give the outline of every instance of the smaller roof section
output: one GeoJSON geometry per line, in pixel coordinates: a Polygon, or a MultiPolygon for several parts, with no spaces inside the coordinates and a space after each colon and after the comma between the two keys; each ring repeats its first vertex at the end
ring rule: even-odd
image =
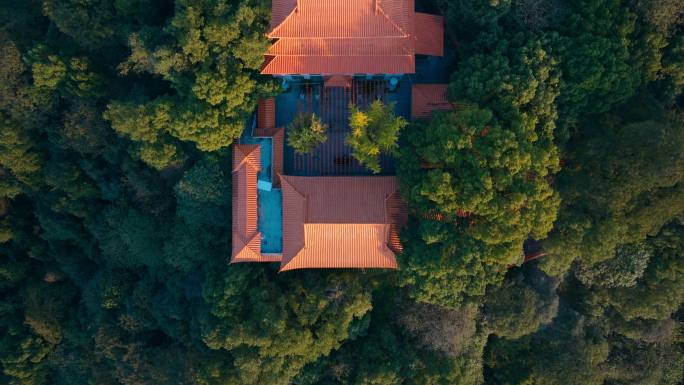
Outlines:
{"type": "Polygon", "coordinates": [[[296,74],[348,74],[365,73],[392,74],[415,73],[415,62],[414,57],[409,55],[385,57],[378,56],[283,56],[278,55],[267,58],[265,66],[262,70],[262,74],[271,75],[296,74]]]}
{"type": "Polygon", "coordinates": [[[259,100],[257,110],[257,129],[272,129],[276,127],[275,110],[275,98],[268,98],[259,100]]]}
{"type": "Polygon", "coordinates": [[[290,11],[286,17],[268,33],[268,38],[355,38],[380,37],[405,37],[410,29],[408,15],[414,2],[410,0],[313,0],[297,0],[293,2],[279,0],[272,3],[273,13],[279,18],[290,11]]]}
{"type": "Polygon", "coordinates": [[[257,210],[257,174],[260,169],[260,145],[237,144],[233,146],[232,195],[233,216],[232,221],[232,254],[231,263],[242,262],[270,262],[276,260],[273,256],[261,254],[261,235],[257,228],[258,215],[257,210]]]}
{"type": "Polygon", "coordinates": [[[413,84],[412,89],[412,104],[411,113],[412,119],[430,119],[433,111],[442,110],[453,110],[453,105],[448,101],[447,94],[448,84],[413,84]]]}
{"type": "Polygon", "coordinates": [[[284,21],[295,9],[297,5],[297,0],[272,0],[271,26],[271,28],[274,28],[284,21]]]}
{"type": "Polygon", "coordinates": [[[397,265],[394,253],[387,247],[387,240],[389,236],[390,224],[352,224],[304,223],[303,228],[303,234],[305,241],[305,246],[299,251],[295,257],[290,259],[281,267],[281,271],[305,268],[385,268],[396,269],[397,265]]]}
{"type": "Polygon", "coordinates": [[[399,74],[415,72],[415,53],[416,37],[414,31],[415,7],[414,0],[272,0],[272,30],[267,34],[268,38],[276,40],[267,52],[262,74],[280,75],[301,74],[320,74],[324,75],[343,74],[350,75],[362,73],[399,74]]]}
{"type": "Polygon", "coordinates": [[[280,271],[307,268],[398,268],[394,253],[401,251],[397,232],[405,222],[405,205],[398,195],[398,182],[394,176],[322,177],[281,176],[283,191],[283,255],[280,271]]]}
{"type": "Polygon", "coordinates": [[[436,56],[443,56],[444,52],[444,22],[442,16],[415,12],[415,32],[416,36],[415,53],[418,54],[436,56]]]}
{"type": "Polygon", "coordinates": [[[258,171],[260,170],[260,146],[255,144],[235,144],[233,147],[233,172],[238,171],[244,167],[258,171]]]}

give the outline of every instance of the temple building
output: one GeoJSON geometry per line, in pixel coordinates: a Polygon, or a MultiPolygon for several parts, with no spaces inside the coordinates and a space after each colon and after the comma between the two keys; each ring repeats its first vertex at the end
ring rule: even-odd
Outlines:
{"type": "Polygon", "coordinates": [[[348,121],[350,104],[365,108],[375,99],[394,106],[396,114],[407,119],[428,119],[433,111],[453,108],[446,98],[447,63],[444,59],[443,17],[416,11],[414,0],[273,0],[271,30],[268,34],[272,44],[266,53],[262,73],[281,78],[284,91],[277,97],[260,101],[256,115],[233,148],[233,177],[232,196],[233,226],[231,263],[250,262],[271,262],[280,264],[280,271],[310,268],[397,268],[396,254],[402,250],[399,234],[407,219],[407,207],[400,197],[392,157],[381,157],[381,174],[374,175],[355,160],[344,138],[350,131],[348,121]],[[297,154],[287,144],[287,125],[298,113],[315,113],[328,125],[327,140],[309,154],[297,154]]]}
{"type": "Polygon", "coordinates": [[[441,16],[415,12],[415,0],[272,0],[272,29],[267,36],[274,41],[267,51],[263,74],[286,76],[295,74],[312,75],[344,75],[367,74],[398,75],[415,73],[415,54],[443,56],[443,20],[441,16]]]}

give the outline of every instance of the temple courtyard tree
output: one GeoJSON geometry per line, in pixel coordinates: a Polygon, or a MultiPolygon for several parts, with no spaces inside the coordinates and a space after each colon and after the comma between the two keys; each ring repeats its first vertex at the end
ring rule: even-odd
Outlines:
{"type": "Polygon", "coordinates": [[[328,125],[323,122],[316,114],[310,113],[298,113],[287,127],[287,142],[289,146],[293,148],[296,153],[301,154],[311,153],[319,144],[324,143],[327,139],[327,135],[328,125]]]}
{"type": "Polygon", "coordinates": [[[394,115],[394,102],[387,105],[376,99],[364,112],[352,104],[349,121],[352,132],[346,137],[346,142],[352,149],[352,156],[361,164],[377,174],[381,171],[380,154],[394,155],[397,153],[398,146],[397,142],[400,132],[407,124],[404,118],[394,115]]]}

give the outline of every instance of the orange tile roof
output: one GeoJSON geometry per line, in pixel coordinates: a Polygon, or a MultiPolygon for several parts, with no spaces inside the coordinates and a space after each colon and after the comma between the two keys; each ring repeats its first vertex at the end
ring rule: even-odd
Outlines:
{"type": "Polygon", "coordinates": [[[397,268],[395,255],[388,247],[387,243],[389,228],[388,224],[303,224],[305,245],[292,259],[282,264],[281,271],[308,268],[397,268]]]}
{"type": "Polygon", "coordinates": [[[272,179],[274,187],[280,187],[280,179],[279,175],[283,174],[284,170],[284,129],[285,128],[281,127],[276,129],[275,133],[272,136],[272,179]]]}
{"type": "Polygon", "coordinates": [[[453,105],[448,101],[447,94],[448,84],[413,84],[412,89],[412,100],[411,115],[413,119],[423,119],[430,118],[434,110],[449,110],[453,109],[453,105]]]}
{"type": "Polygon", "coordinates": [[[415,12],[415,27],[416,39],[415,50],[416,54],[430,55],[435,56],[443,56],[444,52],[444,25],[443,16],[415,12]]]}
{"type": "Polygon", "coordinates": [[[295,9],[297,5],[297,0],[272,0],[271,25],[271,29],[283,22],[295,9]]]}
{"type": "Polygon", "coordinates": [[[232,171],[235,172],[242,168],[244,166],[249,166],[250,169],[254,169],[256,171],[260,171],[260,146],[255,144],[254,145],[242,144],[236,144],[233,148],[233,156],[232,171]]]}
{"type": "Polygon", "coordinates": [[[363,39],[326,38],[306,39],[280,39],[271,45],[267,51],[266,55],[299,56],[410,56],[414,53],[410,46],[406,44],[406,39],[402,37],[372,37],[363,39]]]}
{"type": "Polygon", "coordinates": [[[388,197],[385,203],[387,216],[388,216],[390,225],[388,242],[389,246],[393,251],[398,253],[403,251],[403,247],[400,241],[400,230],[408,222],[408,214],[407,205],[400,196],[398,191],[396,191],[388,197]]]}
{"type": "Polygon", "coordinates": [[[428,35],[443,34],[442,24],[425,16],[418,16],[414,11],[414,0],[276,0],[272,2],[273,11],[272,30],[267,36],[272,39],[278,39],[267,52],[263,73],[276,75],[297,74],[342,74],[371,73],[398,74],[415,72],[415,60],[416,44],[420,43],[423,51],[437,52],[435,47],[440,38],[427,39],[428,35]],[[420,42],[414,32],[416,21],[428,28],[420,42]]]}
{"type": "Polygon", "coordinates": [[[275,120],[275,98],[268,98],[259,100],[257,110],[257,129],[266,129],[275,128],[276,125],[275,120]]]}
{"type": "Polygon", "coordinates": [[[281,176],[283,207],[283,255],[281,265],[281,271],[304,268],[397,268],[393,250],[401,250],[396,247],[398,230],[402,223],[402,214],[405,210],[397,199],[398,184],[395,177],[374,176],[370,177],[315,177],[281,176]]]}
{"type": "Polygon", "coordinates": [[[274,56],[262,70],[262,74],[278,75],[283,74],[345,74],[368,73],[399,74],[398,73],[415,73],[415,61],[413,56],[394,56],[390,58],[385,57],[383,58],[369,56],[274,56]]]}
{"type": "Polygon", "coordinates": [[[232,193],[232,206],[233,213],[232,222],[232,254],[231,263],[244,262],[267,262],[280,261],[280,255],[261,255],[261,235],[257,229],[257,174],[260,168],[260,145],[235,144],[233,148],[232,193]]]}
{"type": "MultiPolygon", "coordinates": [[[[268,34],[269,38],[315,38],[376,37],[407,36],[409,17],[402,17],[404,14],[408,15],[408,7],[414,3],[410,0],[386,0],[382,1],[374,0],[298,0],[294,10],[268,34]],[[391,19],[395,15],[401,17],[396,20],[391,19]],[[385,8],[389,10],[389,14],[385,12],[385,8]]],[[[273,4],[274,7],[282,4],[273,4]]]]}
{"type": "Polygon", "coordinates": [[[232,256],[231,263],[245,261],[257,261],[260,257],[260,246],[261,236],[257,229],[257,173],[260,168],[260,149],[258,145],[234,145],[233,150],[233,165],[232,176],[233,180],[232,197],[233,213],[232,256]]]}

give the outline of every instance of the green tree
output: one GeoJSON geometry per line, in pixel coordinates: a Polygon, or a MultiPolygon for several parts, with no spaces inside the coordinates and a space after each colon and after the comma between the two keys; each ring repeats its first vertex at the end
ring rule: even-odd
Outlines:
{"type": "Polygon", "coordinates": [[[601,287],[631,287],[635,285],[638,279],[642,276],[651,256],[651,252],[645,244],[628,244],[618,246],[613,257],[597,264],[590,266],[578,265],[575,270],[576,277],[584,284],[588,286],[595,285],[601,287]]]}
{"type": "Polygon", "coordinates": [[[578,259],[589,265],[611,257],[617,245],[642,241],[648,234],[655,235],[663,225],[684,212],[683,180],[684,176],[684,133],[681,116],[665,114],[650,120],[624,123],[604,119],[601,130],[587,127],[585,134],[572,144],[574,150],[567,153],[567,165],[558,178],[557,186],[563,198],[563,206],[553,234],[544,242],[544,247],[551,257],[542,261],[545,270],[556,273],[567,270],[573,260],[578,259]]]}
{"type": "Polygon", "coordinates": [[[494,383],[506,381],[512,384],[533,384],[538,385],[565,384],[569,385],[578,383],[600,385],[606,380],[605,365],[610,352],[610,345],[603,336],[596,335],[593,326],[580,315],[568,308],[559,314],[559,319],[549,328],[543,330],[536,335],[524,338],[514,343],[507,357],[495,357],[491,364],[501,359],[500,363],[506,363],[506,359],[512,359],[511,366],[507,368],[502,368],[495,373],[494,383]]]}
{"type": "Polygon", "coordinates": [[[665,0],[661,1],[647,0],[640,0],[636,2],[637,9],[649,23],[657,30],[662,33],[669,34],[675,32],[672,30],[684,20],[684,6],[681,2],[674,0],[665,0]]]}
{"type": "Polygon", "coordinates": [[[380,100],[374,100],[365,112],[352,104],[349,120],[351,132],[346,138],[346,142],[352,149],[352,156],[361,164],[375,173],[380,173],[380,154],[396,155],[398,147],[397,141],[401,130],[408,124],[402,117],[394,116],[394,103],[384,105],[380,100]]]}
{"type": "Polygon", "coordinates": [[[633,95],[641,83],[643,74],[641,56],[635,54],[640,48],[636,33],[636,16],[622,0],[599,1],[595,0],[583,0],[569,3],[569,14],[559,28],[562,37],[559,42],[560,63],[563,73],[559,104],[565,119],[573,119],[583,114],[605,112],[613,106],[625,101],[633,95]]]}
{"type": "Polygon", "coordinates": [[[38,62],[33,64],[32,69],[34,81],[34,84],[39,87],[43,87],[53,89],[60,85],[64,80],[67,72],[65,63],[56,55],[49,55],[44,62],[38,62]]]}
{"type": "Polygon", "coordinates": [[[177,165],[183,161],[183,152],[177,144],[175,139],[165,132],[168,127],[170,119],[170,106],[162,101],[158,101],[145,104],[125,103],[116,102],[109,104],[103,115],[105,119],[110,121],[114,130],[119,134],[129,138],[136,143],[129,151],[133,157],[139,159],[149,166],[157,170],[162,170],[170,166],[177,165]]]}
{"type": "Polygon", "coordinates": [[[533,334],[515,340],[494,338],[489,346],[487,356],[488,374],[487,383],[533,384],[616,383],[662,384],[678,384],[682,379],[681,365],[684,355],[676,327],[681,312],[674,314],[681,305],[680,258],[673,257],[681,254],[681,224],[674,223],[665,227],[657,236],[649,238],[646,242],[653,252],[646,271],[633,287],[599,288],[595,285],[586,286],[571,276],[556,290],[560,298],[559,313],[552,323],[533,334]]]}
{"type": "Polygon", "coordinates": [[[46,14],[56,25],[63,33],[73,37],[78,44],[82,44],[88,47],[96,47],[105,43],[115,35],[116,30],[112,24],[112,20],[116,17],[113,0],[94,0],[85,2],[70,0],[47,0],[43,2],[43,9],[46,14]]]}
{"type": "Polygon", "coordinates": [[[552,228],[560,201],[550,182],[550,178],[559,168],[559,153],[554,143],[558,74],[554,71],[555,61],[543,47],[545,40],[526,39],[520,34],[512,44],[501,42],[493,53],[472,55],[453,76],[450,91],[461,107],[456,111],[437,114],[429,123],[414,123],[405,131],[405,146],[401,149],[397,171],[403,196],[421,223],[411,231],[403,258],[404,280],[425,300],[434,295],[453,307],[465,296],[481,296],[486,286],[502,280],[507,265],[521,263],[523,242],[529,237],[543,239],[552,228]]]}
{"type": "Polygon", "coordinates": [[[673,385],[681,383],[683,376],[680,369],[684,364],[684,355],[680,347],[669,342],[661,343],[645,343],[624,338],[616,338],[612,343],[611,358],[606,370],[611,380],[616,383],[628,383],[650,385],[673,385]]]}
{"type": "Polygon", "coordinates": [[[112,205],[102,212],[97,220],[91,219],[88,224],[90,230],[99,242],[99,247],[102,253],[101,257],[107,266],[118,268],[132,268],[153,267],[158,265],[162,259],[160,246],[162,239],[162,229],[158,223],[160,219],[147,215],[132,207],[121,203],[112,205]]]}
{"type": "Polygon", "coordinates": [[[230,223],[229,216],[230,210],[227,203],[230,199],[230,177],[221,168],[217,158],[210,157],[199,161],[189,169],[174,187],[177,205],[176,212],[186,223],[200,227],[207,225],[218,227],[229,227],[230,223]]]}
{"type": "Polygon", "coordinates": [[[407,229],[402,233],[403,253],[399,256],[401,269],[400,274],[402,285],[407,286],[409,294],[418,301],[453,308],[459,308],[469,301],[475,301],[484,294],[487,286],[499,283],[506,273],[506,266],[501,260],[518,259],[522,256],[511,247],[490,247],[474,239],[466,233],[467,220],[460,220],[454,223],[428,220],[410,221],[407,229]]]}
{"type": "MultiPolygon", "coordinates": [[[[177,2],[174,16],[166,27],[149,28],[130,37],[129,44],[132,52],[129,58],[119,66],[122,75],[134,73],[147,73],[159,76],[167,81],[173,91],[152,101],[125,100],[114,102],[113,106],[124,105],[129,109],[141,108],[150,116],[164,116],[166,122],[162,125],[144,123],[143,130],[147,135],[160,136],[165,132],[181,141],[193,142],[201,151],[214,151],[228,146],[239,136],[244,127],[244,122],[253,111],[258,100],[273,93],[275,89],[275,84],[258,75],[268,41],[264,36],[268,20],[269,10],[261,3],[251,0],[245,0],[227,5],[222,3],[182,1],[177,2]]],[[[111,114],[112,126],[119,126],[129,119],[128,114],[111,114]]],[[[143,138],[131,137],[137,141],[143,138]]]]}
{"type": "Polygon", "coordinates": [[[503,338],[514,339],[536,332],[543,324],[549,324],[556,315],[558,310],[559,301],[556,291],[558,280],[549,277],[539,270],[533,268],[529,268],[524,271],[515,271],[509,274],[505,282],[500,286],[494,286],[489,288],[485,297],[483,309],[484,320],[491,333],[503,338]]]}
{"type": "Polygon", "coordinates": [[[472,331],[473,321],[468,318],[476,316],[476,307],[453,310],[441,309],[437,306],[398,301],[390,296],[405,296],[394,290],[384,292],[377,300],[371,317],[364,317],[368,325],[361,335],[353,338],[332,354],[307,367],[297,380],[303,384],[347,384],[360,385],[439,384],[474,385],[483,383],[482,356],[487,336],[478,328],[472,331]],[[429,325],[423,325],[421,321],[431,315],[435,317],[429,325]],[[464,326],[467,330],[455,330],[450,321],[464,326]],[[427,310],[427,314],[415,314],[427,310]]]}
{"type": "Polygon", "coordinates": [[[662,320],[670,317],[681,305],[681,299],[684,294],[684,262],[681,256],[684,249],[684,226],[675,224],[665,227],[659,235],[649,241],[653,248],[653,256],[643,275],[634,286],[626,287],[609,288],[597,291],[597,301],[603,305],[615,309],[624,319],[631,320],[637,318],[662,320]]]}
{"type": "Polygon", "coordinates": [[[262,268],[243,264],[233,266],[212,277],[204,290],[204,297],[209,306],[209,312],[201,318],[203,340],[211,350],[225,349],[234,356],[232,367],[226,369],[226,380],[243,384],[257,384],[265,382],[272,384],[288,384],[306,364],[312,362],[338,348],[348,336],[353,327],[371,308],[370,294],[355,275],[330,273],[324,281],[308,273],[298,276],[290,275],[285,279],[278,279],[262,268]]]}
{"type": "Polygon", "coordinates": [[[51,344],[57,344],[63,339],[64,330],[63,322],[67,314],[71,309],[71,301],[75,294],[73,289],[67,282],[54,282],[50,283],[40,282],[25,287],[23,294],[24,300],[23,306],[25,314],[25,323],[31,328],[32,332],[51,344]]]}
{"type": "Polygon", "coordinates": [[[469,42],[476,38],[481,31],[489,30],[497,25],[497,22],[509,12],[511,7],[512,0],[439,0],[438,3],[445,17],[445,27],[447,30],[447,36],[457,36],[465,41],[469,42]]]}
{"type": "Polygon", "coordinates": [[[314,114],[299,113],[293,118],[292,122],[287,125],[287,142],[289,146],[293,148],[296,153],[301,154],[311,153],[319,144],[324,143],[327,139],[327,133],[328,126],[320,120],[320,118],[314,114]]]}
{"type": "Polygon", "coordinates": [[[35,140],[34,134],[23,128],[17,123],[9,121],[0,121],[0,174],[0,189],[1,197],[12,197],[18,194],[21,190],[21,184],[31,184],[35,179],[36,174],[41,170],[41,158],[38,151],[36,151],[35,140]]]}
{"type": "Polygon", "coordinates": [[[31,66],[34,84],[40,92],[49,91],[59,91],[64,94],[68,94],[83,97],[95,98],[102,95],[102,90],[103,78],[92,70],[92,65],[87,57],[75,57],[65,58],[51,53],[49,48],[44,45],[37,45],[27,55],[31,66]]]}
{"type": "Polygon", "coordinates": [[[461,309],[449,309],[435,305],[409,301],[399,304],[400,312],[398,319],[398,324],[417,340],[420,347],[447,357],[457,357],[467,349],[477,332],[477,325],[478,309],[475,304],[471,304],[461,309]]]}

